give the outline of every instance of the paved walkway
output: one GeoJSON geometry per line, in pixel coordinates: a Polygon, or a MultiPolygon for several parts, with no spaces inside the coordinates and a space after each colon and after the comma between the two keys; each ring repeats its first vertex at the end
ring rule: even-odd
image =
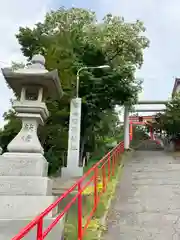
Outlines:
{"type": "Polygon", "coordinates": [[[173,157],[167,155],[162,151],[149,151],[137,151],[129,162],[127,162],[124,168],[124,172],[122,177],[121,182],[117,188],[116,197],[113,202],[108,218],[108,231],[103,235],[103,240],[180,240],[180,159],[173,159],[173,157]]]}

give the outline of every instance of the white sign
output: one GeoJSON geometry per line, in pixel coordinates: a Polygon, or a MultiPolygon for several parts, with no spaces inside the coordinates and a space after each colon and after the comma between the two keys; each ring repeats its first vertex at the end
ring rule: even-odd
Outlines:
{"type": "Polygon", "coordinates": [[[79,161],[80,143],[80,139],[81,121],[81,98],[71,99],[70,112],[69,130],[68,143],[68,150],[67,163],[67,167],[70,168],[78,167],[79,165],[79,161]]]}

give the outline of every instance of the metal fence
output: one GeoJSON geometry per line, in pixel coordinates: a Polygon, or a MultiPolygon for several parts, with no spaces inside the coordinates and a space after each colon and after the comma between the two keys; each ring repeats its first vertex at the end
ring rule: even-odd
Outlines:
{"type": "Polygon", "coordinates": [[[106,192],[108,182],[115,173],[115,170],[118,164],[120,156],[124,151],[124,142],[122,141],[114,148],[109,152],[98,162],[90,169],[71,187],[60,197],[43,212],[33,220],[11,240],[19,240],[24,238],[32,229],[37,228],[37,234],[36,240],[42,240],[46,239],[46,237],[56,225],[65,215],[69,211],[73,204],[77,201],[77,205],[78,233],[78,240],[82,240],[85,233],[97,208],[99,202],[102,194],[106,192]],[[82,197],[83,193],[90,184],[93,188],[93,205],[91,211],[88,216],[85,223],[83,223],[83,217],[82,208],[83,210],[82,197]],[[45,217],[47,217],[50,212],[57,208],[57,206],[75,190],[77,188],[77,192],[66,205],[63,210],[59,213],[51,224],[45,229],[43,227],[43,222],[45,217]],[[100,192],[98,186],[99,178],[102,183],[102,188],[100,192]]]}

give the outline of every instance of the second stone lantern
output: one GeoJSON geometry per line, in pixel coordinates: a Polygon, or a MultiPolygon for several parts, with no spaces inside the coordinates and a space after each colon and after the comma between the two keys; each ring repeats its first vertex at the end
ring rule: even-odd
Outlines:
{"type": "MultiPolygon", "coordinates": [[[[56,99],[60,99],[63,93],[58,75],[57,70],[49,72],[45,69],[45,58],[41,55],[34,55],[30,64],[25,68],[14,71],[8,68],[1,69],[7,83],[16,94],[17,98],[13,103],[13,109],[15,110],[17,117],[22,120],[22,128],[15,138],[9,143],[7,152],[0,156],[0,239],[3,240],[11,239],[31,220],[51,204],[56,199],[52,195],[52,181],[47,177],[48,169],[48,164],[44,156],[44,150],[38,138],[37,131],[39,124],[43,125],[49,114],[45,101],[46,98],[50,97],[56,99]]],[[[62,234],[63,224],[61,221],[52,233],[46,239],[54,239],[62,234]]],[[[44,222],[45,227],[53,221],[53,215],[49,215],[44,222]]],[[[30,240],[35,239],[36,234],[35,232],[31,232],[26,239],[30,240]]]]}

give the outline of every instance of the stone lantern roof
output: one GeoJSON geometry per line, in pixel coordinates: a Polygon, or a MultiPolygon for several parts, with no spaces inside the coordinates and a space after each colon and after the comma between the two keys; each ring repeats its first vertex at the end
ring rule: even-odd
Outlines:
{"type": "Polygon", "coordinates": [[[5,78],[7,83],[17,95],[19,98],[21,94],[22,87],[26,85],[31,86],[36,86],[38,85],[43,87],[44,91],[46,97],[50,97],[57,100],[61,98],[63,94],[63,92],[57,70],[50,71],[50,72],[46,69],[45,68],[45,59],[42,55],[38,54],[32,57],[31,63],[24,68],[16,70],[13,71],[11,68],[6,68],[2,69],[2,72],[5,78]]]}

